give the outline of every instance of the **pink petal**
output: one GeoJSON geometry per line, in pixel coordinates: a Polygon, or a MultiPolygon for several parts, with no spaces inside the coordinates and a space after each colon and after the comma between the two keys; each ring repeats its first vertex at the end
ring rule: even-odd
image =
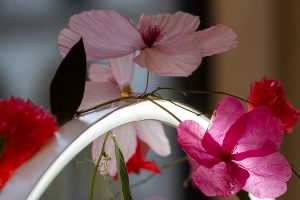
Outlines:
{"type": "Polygon", "coordinates": [[[220,24],[201,31],[199,31],[199,37],[201,38],[202,42],[202,48],[203,46],[202,52],[202,57],[214,55],[215,54],[222,53],[229,50],[237,47],[237,39],[236,41],[237,36],[235,32],[231,29],[224,25],[220,24]]]}
{"type": "Polygon", "coordinates": [[[162,41],[167,40],[173,39],[174,37],[178,37],[194,31],[199,27],[200,21],[199,17],[186,13],[180,11],[173,14],[163,14],[152,16],[148,16],[142,15],[140,19],[140,21],[139,28],[140,32],[145,33],[148,31],[149,27],[158,26],[161,31],[163,34],[161,39],[162,41]]]}
{"type": "Polygon", "coordinates": [[[285,193],[287,186],[287,182],[290,178],[292,173],[289,165],[286,159],[279,153],[276,153],[271,155],[263,157],[254,157],[246,159],[237,163],[247,169],[250,174],[246,184],[243,189],[249,192],[255,196],[261,198],[272,198],[277,197],[285,193]]]}
{"type": "Polygon", "coordinates": [[[235,152],[239,152],[233,156],[236,159],[244,159],[250,156],[262,156],[269,155],[275,153],[278,149],[281,143],[283,136],[277,119],[270,114],[270,110],[266,107],[259,107],[243,115],[229,130],[223,142],[228,145],[226,146],[231,146],[232,149],[235,148],[235,152]],[[242,122],[244,124],[243,131],[238,132],[234,130],[237,124],[242,122]],[[237,133],[240,135],[235,135],[231,133],[237,133]],[[231,142],[225,142],[229,140],[231,142]],[[239,144],[236,146],[234,145],[239,144]]]}
{"type": "MultiPolygon", "coordinates": [[[[136,132],[136,128],[134,124],[127,124],[122,126],[121,126],[113,130],[112,129],[112,133],[116,135],[118,145],[120,148],[123,154],[126,163],[135,152],[137,143],[136,132]]],[[[117,171],[116,167],[115,148],[112,138],[108,138],[107,142],[105,146],[105,150],[111,159],[112,160],[107,163],[108,167],[107,172],[108,172],[110,176],[115,176],[117,171]]],[[[105,138],[105,134],[93,142],[92,151],[92,155],[93,159],[97,161],[98,158],[101,152],[102,146],[105,138]]]]}
{"type": "Polygon", "coordinates": [[[97,82],[106,82],[113,83],[115,82],[114,79],[111,69],[104,65],[98,64],[92,64],[89,69],[88,72],[88,76],[89,80],[97,82]]]}
{"type": "Polygon", "coordinates": [[[92,107],[100,104],[120,97],[120,90],[117,85],[111,83],[103,82],[97,82],[87,81],[85,86],[85,90],[84,94],[83,99],[79,108],[77,109],[80,110],[90,108],[92,107]]]}
{"type": "Polygon", "coordinates": [[[144,44],[139,32],[129,20],[116,12],[111,10],[90,10],[92,11],[87,11],[71,16],[68,26],[70,27],[62,30],[59,36],[59,44],[61,48],[61,53],[64,57],[69,50],[78,40],[82,36],[84,43],[88,60],[112,58],[127,55],[141,48],[144,44]]]}
{"type": "MultiPolygon", "coordinates": [[[[68,28],[64,28],[64,29],[60,31],[60,33],[58,37],[58,42],[60,49],[60,53],[63,57],[68,53],[72,46],[73,47],[80,39],[81,37],[82,36],[73,31],[68,28]]],[[[89,57],[88,54],[87,56],[89,57]]]]}
{"type": "Polygon", "coordinates": [[[249,175],[249,173],[244,169],[232,163],[226,163],[222,162],[211,168],[207,168],[203,166],[199,165],[199,166],[193,175],[192,180],[194,185],[198,187],[206,196],[223,196],[227,197],[231,196],[243,188],[249,175]]]}
{"type": "Polygon", "coordinates": [[[134,71],[134,64],[133,59],[134,57],[134,53],[121,57],[112,59],[109,59],[109,63],[115,80],[120,88],[120,90],[122,90],[127,87],[130,86],[133,79],[134,71]]]}
{"type": "Polygon", "coordinates": [[[156,121],[150,120],[145,120],[147,121],[142,121],[136,122],[137,134],[140,139],[147,144],[148,144],[151,149],[156,153],[161,156],[167,156],[171,153],[171,149],[168,138],[167,138],[162,125],[161,123],[156,121]]]}
{"type": "Polygon", "coordinates": [[[209,168],[220,162],[221,160],[217,157],[207,152],[203,145],[201,141],[202,141],[204,134],[206,130],[196,122],[191,120],[187,120],[182,122],[181,122],[177,128],[178,133],[177,136],[177,140],[180,145],[187,154],[194,160],[200,164],[205,166],[209,168]]]}
{"type": "Polygon", "coordinates": [[[217,156],[218,156],[222,155],[223,151],[223,150],[220,144],[216,142],[208,132],[207,131],[204,135],[203,140],[202,138],[201,143],[203,147],[207,152],[212,153],[217,156]]]}
{"type": "Polygon", "coordinates": [[[245,111],[240,101],[236,98],[227,96],[222,99],[218,104],[211,119],[211,126],[210,126],[208,131],[214,139],[215,140],[221,145],[223,141],[226,134],[229,129],[237,119],[241,117],[245,112],[245,111]]]}
{"type": "Polygon", "coordinates": [[[134,60],[137,63],[142,67],[157,75],[164,76],[188,76],[195,70],[196,70],[201,63],[202,59],[202,41],[198,37],[196,32],[180,37],[179,39],[158,43],[160,44],[151,48],[147,48],[143,49],[140,53],[134,60]]]}

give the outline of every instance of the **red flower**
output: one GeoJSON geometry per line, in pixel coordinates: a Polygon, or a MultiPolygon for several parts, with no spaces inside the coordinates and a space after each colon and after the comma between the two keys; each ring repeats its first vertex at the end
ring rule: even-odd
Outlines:
{"type": "MultiPolygon", "coordinates": [[[[128,174],[137,173],[142,169],[158,174],[160,174],[160,169],[159,169],[154,161],[148,161],[144,160],[145,157],[148,152],[149,148],[147,145],[140,140],[138,138],[137,143],[137,145],[136,150],[134,154],[128,161],[126,164],[128,174]]],[[[118,178],[118,174],[117,173],[114,177],[114,179],[117,179],[118,178]]]]}
{"type": "Polygon", "coordinates": [[[268,80],[265,76],[258,82],[252,82],[248,100],[255,105],[248,104],[249,111],[256,107],[253,105],[260,106],[264,106],[264,105],[268,106],[271,110],[272,115],[279,118],[281,122],[281,126],[283,131],[287,133],[292,131],[297,122],[299,118],[300,113],[293,107],[291,103],[287,98],[284,91],[283,86],[281,82],[277,80],[268,80]]]}
{"type": "Polygon", "coordinates": [[[0,100],[0,175],[0,191],[17,168],[39,150],[40,148],[53,134],[57,130],[55,118],[41,108],[37,107],[29,100],[25,101],[19,98],[12,98],[9,100],[0,100]]]}
{"type": "Polygon", "coordinates": [[[128,172],[128,174],[133,173],[138,173],[140,169],[142,169],[159,174],[160,174],[160,170],[159,169],[154,161],[148,161],[144,160],[145,157],[149,149],[149,147],[144,143],[140,140],[137,141],[137,146],[135,154],[132,156],[126,164],[128,172]]]}

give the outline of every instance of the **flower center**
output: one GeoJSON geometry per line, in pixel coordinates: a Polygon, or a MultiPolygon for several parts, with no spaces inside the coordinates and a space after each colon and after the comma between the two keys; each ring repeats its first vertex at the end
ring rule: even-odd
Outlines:
{"type": "Polygon", "coordinates": [[[128,86],[123,87],[123,89],[121,93],[122,98],[123,97],[127,97],[131,95],[132,93],[132,91],[131,87],[127,85],[128,86]]]}
{"type": "Polygon", "coordinates": [[[160,40],[163,34],[162,33],[161,28],[160,30],[159,26],[155,25],[154,26],[150,26],[147,31],[148,32],[141,32],[141,35],[143,40],[147,47],[151,48],[154,44],[156,42],[160,40]]]}
{"type": "Polygon", "coordinates": [[[231,153],[225,152],[225,153],[221,155],[221,159],[226,163],[230,162],[232,160],[232,156],[231,153]]]}

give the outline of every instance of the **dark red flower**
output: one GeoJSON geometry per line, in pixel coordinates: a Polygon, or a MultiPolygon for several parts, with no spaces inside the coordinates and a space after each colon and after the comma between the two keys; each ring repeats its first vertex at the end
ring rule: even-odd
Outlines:
{"type": "Polygon", "coordinates": [[[53,134],[57,130],[55,118],[41,108],[36,106],[29,100],[25,101],[19,98],[12,98],[9,100],[0,100],[0,171],[0,191],[17,168],[39,150],[40,148],[53,134]]]}
{"type": "Polygon", "coordinates": [[[298,121],[300,113],[293,107],[291,103],[287,98],[284,91],[283,86],[281,82],[277,80],[268,80],[265,76],[259,81],[252,82],[248,100],[254,104],[254,105],[249,104],[248,107],[251,111],[255,106],[253,105],[260,106],[268,106],[271,110],[271,114],[276,117],[280,118],[282,130],[287,133],[291,132],[298,121]]]}
{"type": "Polygon", "coordinates": [[[144,143],[140,140],[137,141],[137,146],[135,154],[132,156],[126,164],[129,175],[131,173],[137,173],[142,169],[159,174],[160,174],[160,170],[159,169],[154,161],[148,161],[144,160],[147,153],[148,153],[149,147],[144,143]]]}

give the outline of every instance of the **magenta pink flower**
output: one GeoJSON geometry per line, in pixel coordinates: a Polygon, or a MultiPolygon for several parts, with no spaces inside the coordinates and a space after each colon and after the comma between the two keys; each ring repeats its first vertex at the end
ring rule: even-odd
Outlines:
{"type": "Polygon", "coordinates": [[[190,120],[182,122],[178,128],[178,141],[188,155],[192,159],[193,167],[192,183],[196,186],[207,196],[230,196],[243,189],[260,198],[265,198],[276,197],[283,194],[286,190],[288,181],[291,175],[291,169],[288,163],[282,155],[277,152],[282,140],[282,134],[276,118],[271,115],[268,107],[259,107],[251,111],[246,113],[241,103],[236,99],[232,97],[225,97],[218,105],[213,115],[211,124],[207,130],[206,130],[197,123],[190,120]]]}
{"type": "Polygon", "coordinates": [[[84,42],[88,60],[113,58],[127,55],[140,49],[140,54],[133,60],[144,68],[155,74],[165,76],[189,76],[201,63],[203,57],[227,51],[237,46],[236,35],[231,29],[223,25],[219,25],[211,27],[202,31],[196,31],[200,23],[199,17],[183,12],[177,12],[173,14],[164,14],[153,16],[141,16],[139,24],[136,28],[130,20],[114,11],[108,10],[92,10],[75,15],[71,17],[67,28],[63,29],[59,36],[60,53],[64,56],[77,41],[82,37],[84,42]]]}
{"type": "MultiPolygon", "coordinates": [[[[299,120],[300,113],[292,106],[291,102],[287,98],[283,86],[281,82],[277,80],[271,80],[264,77],[259,81],[252,82],[248,100],[257,106],[268,106],[271,110],[271,114],[276,117],[280,118],[281,125],[283,132],[290,133],[299,120]]],[[[250,104],[249,103],[248,107],[250,111],[256,107],[250,104]]]]}
{"type": "MultiPolygon", "coordinates": [[[[110,67],[97,64],[93,64],[90,68],[88,74],[90,81],[86,82],[84,97],[79,109],[89,108],[101,103],[124,96],[130,95],[132,93],[130,86],[133,76],[134,71],[133,54],[131,54],[126,56],[108,60],[110,67]]],[[[135,154],[137,147],[137,140],[139,139],[145,143],[156,153],[161,156],[165,156],[169,155],[171,151],[169,142],[165,134],[162,124],[156,121],[147,120],[147,121],[134,122],[118,127],[112,131],[116,136],[118,144],[123,153],[125,162],[127,162],[135,154]]],[[[109,139],[106,144],[106,153],[111,157],[111,161],[108,162],[108,171],[109,175],[114,176],[116,175],[116,169],[115,148],[112,139],[109,139]]],[[[103,136],[93,142],[92,151],[92,156],[94,160],[97,160],[100,154],[105,137],[103,136]]],[[[131,162],[131,168],[134,163],[131,162]]]]}

